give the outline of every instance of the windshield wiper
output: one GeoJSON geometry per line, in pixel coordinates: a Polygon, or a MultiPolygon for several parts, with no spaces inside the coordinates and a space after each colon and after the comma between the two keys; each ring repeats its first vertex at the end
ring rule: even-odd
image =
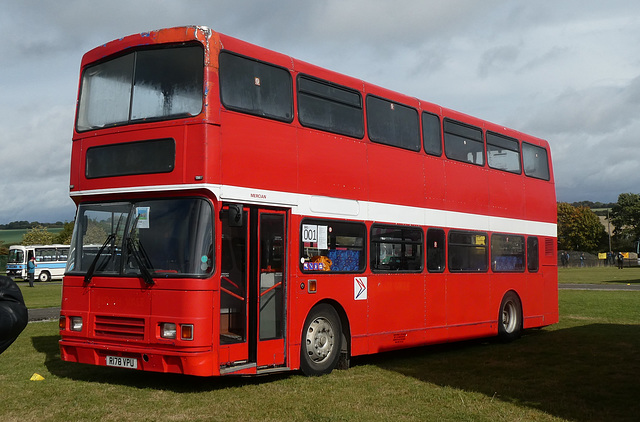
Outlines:
{"type": "Polygon", "coordinates": [[[84,279],[84,283],[89,284],[95,272],[96,267],[98,261],[104,250],[115,238],[115,233],[113,233],[108,236],[103,244],[92,261],[85,275],[84,279]]]}
{"type": "Polygon", "coordinates": [[[132,239],[129,236],[126,241],[127,242],[128,250],[129,254],[132,255],[137,264],[140,271],[141,277],[146,284],[151,285],[155,284],[150,269],[152,267],[146,254],[142,248],[142,246],[138,241],[139,249],[136,245],[132,239]]]}
{"type": "Polygon", "coordinates": [[[153,285],[155,283],[151,274],[153,267],[140,241],[138,239],[134,244],[132,232],[136,229],[141,214],[138,214],[132,224],[126,240],[129,254],[133,256],[140,270],[141,276],[144,282],[149,285],[153,285]]]}

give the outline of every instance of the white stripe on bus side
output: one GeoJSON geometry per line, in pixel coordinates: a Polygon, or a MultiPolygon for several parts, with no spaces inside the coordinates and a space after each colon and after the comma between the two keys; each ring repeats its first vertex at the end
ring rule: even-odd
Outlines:
{"type": "Polygon", "coordinates": [[[320,196],[216,184],[181,185],[166,185],[92,190],[71,192],[70,196],[86,196],[138,192],[169,191],[200,189],[206,188],[222,201],[235,202],[273,206],[292,207],[292,214],[314,217],[337,218],[348,218],[360,220],[462,229],[557,237],[557,224],[530,220],[509,218],[392,204],[320,196]]]}

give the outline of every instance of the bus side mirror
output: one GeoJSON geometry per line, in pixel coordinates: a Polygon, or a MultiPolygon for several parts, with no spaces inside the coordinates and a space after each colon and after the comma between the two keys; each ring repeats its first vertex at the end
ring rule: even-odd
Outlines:
{"type": "Polygon", "coordinates": [[[229,204],[228,223],[229,227],[243,227],[243,209],[242,205],[238,204],[229,204]]]}
{"type": "Polygon", "coordinates": [[[88,227],[88,216],[86,215],[83,216],[82,234],[82,236],[86,235],[88,227]]]}

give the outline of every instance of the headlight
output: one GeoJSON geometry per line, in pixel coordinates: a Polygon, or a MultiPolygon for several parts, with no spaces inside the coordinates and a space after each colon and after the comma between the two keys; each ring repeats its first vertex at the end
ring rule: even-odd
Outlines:
{"type": "Polygon", "coordinates": [[[83,324],[83,320],[82,317],[76,316],[72,316],[70,317],[69,318],[69,329],[72,331],[82,331],[83,324]]]}
{"type": "Polygon", "coordinates": [[[162,338],[172,339],[176,339],[177,335],[177,328],[175,323],[161,323],[161,330],[160,334],[162,338]]]}

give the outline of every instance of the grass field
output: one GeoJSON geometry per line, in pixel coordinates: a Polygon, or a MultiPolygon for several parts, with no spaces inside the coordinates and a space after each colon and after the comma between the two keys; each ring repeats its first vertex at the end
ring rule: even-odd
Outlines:
{"type": "Polygon", "coordinates": [[[142,421],[255,420],[354,420],[531,421],[636,421],[640,412],[640,358],[640,292],[590,291],[560,291],[560,323],[544,329],[528,331],[520,340],[507,345],[487,340],[426,347],[353,359],[351,368],[318,378],[307,378],[296,373],[256,378],[218,378],[208,379],[88,366],[60,361],[57,343],[59,337],[56,322],[30,323],[18,340],[0,358],[0,397],[6,398],[0,408],[1,421],[138,420],[142,421]],[[43,375],[44,381],[29,381],[34,372],[43,375]]]}
{"type": "Polygon", "coordinates": [[[558,268],[558,283],[564,284],[640,284],[640,267],[626,267],[623,269],[618,269],[615,267],[595,267],[581,268],[578,267],[574,268],[558,268]]]}
{"type": "Polygon", "coordinates": [[[62,287],[60,282],[49,283],[34,282],[35,288],[28,288],[28,282],[24,281],[18,281],[17,284],[20,288],[27,308],[42,308],[59,307],[61,303],[61,299],[62,287]]]}
{"type": "MultiPolygon", "coordinates": [[[[27,229],[8,229],[4,230],[0,230],[0,241],[2,241],[8,246],[16,244],[20,244],[24,235],[27,231],[27,229]]],[[[49,233],[58,234],[63,228],[48,228],[49,233]]]]}
{"type": "Polygon", "coordinates": [[[4,241],[5,245],[9,245],[8,246],[21,243],[23,237],[27,230],[25,229],[11,229],[9,230],[0,230],[0,241],[4,241]]]}

